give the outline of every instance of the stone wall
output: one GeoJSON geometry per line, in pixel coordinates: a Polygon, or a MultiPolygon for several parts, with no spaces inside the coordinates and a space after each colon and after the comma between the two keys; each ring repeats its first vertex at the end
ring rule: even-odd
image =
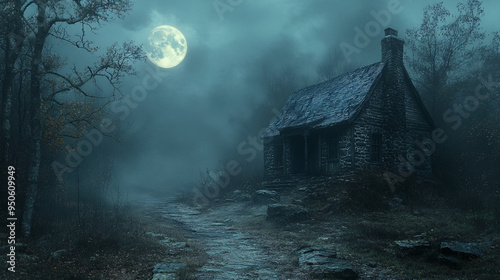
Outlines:
{"type": "MultiPolygon", "coordinates": [[[[407,131],[406,140],[407,145],[406,152],[406,158],[411,160],[414,153],[420,154],[421,148],[417,146],[417,142],[422,142],[425,138],[430,139],[430,132],[433,128],[420,108],[414,96],[410,90],[405,92],[406,122],[407,131]]],[[[432,174],[432,158],[426,155],[423,164],[416,164],[416,170],[421,176],[430,177],[432,174]]]]}
{"type": "Polygon", "coordinates": [[[383,99],[382,84],[379,84],[368,101],[363,109],[353,123],[354,158],[354,169],[359,170],[366,169],[375,163],[371,163],[371,134],[378,133],[382,135],[382,161],[374,164],[379,166],[387,164],[387,159],[383,156],[388,150],[389,148],[387,144],[387,135],[385,135],[384,127],[385,117],[384,118],[385,110],[383,99]]]}
{"type": "Polygon", "coordinates": [[[284,174],[283,167],[283,146],[282,141],[280,141],[279,137],[274,137],[270,144],[264,144],[264,176],[267,178],[272,178],[281,176],[284,174]],[[277,156],[281,156],[281,159],[278,159],[277,156]],[[276,150],[281,149],[281,153],[276,150]]]}
{"type": "Polygon", "coordinates": [[[405,72],[403,62],[403,53],[404,41],[397,37],[397,30],[386,29],[386,35],[382,40],[382,60],[386,64],[380,84],[382,90],[383,114],[384,118],[383,127],[384,142],[383,159],[386,168],[394,171],[399,161],[398,157],[405,154],[407,145],[406,140],[406,119],[405,100],[406,92],[409,90],[410,86],[405,79],[405,72]]]}
{"type": "MultiPolygon", "coordinates": [[[[401,162],[400,157],[411,160],[412,152],[418,148],[414,141],[430,137],[431,125],[426,118],[422,109],[418,104],[412,91],[412,87],[404,76],[404,69],[401,64],[401,68],[397,67],[386,72],[371,97],[353,123],[354,154],[355,170],[372,169],[383,169],[395,172],[401,162]],[[378,163],[371,162],[371,135],[375,133],[380,133],[382,137],[382,160],[378,163]],[[393,75],[388,75],[389,71],[393,75]]],[[[425,176],[431,176],[431,160],[428,159],[418,167],[418,172],[425,176]]]]}

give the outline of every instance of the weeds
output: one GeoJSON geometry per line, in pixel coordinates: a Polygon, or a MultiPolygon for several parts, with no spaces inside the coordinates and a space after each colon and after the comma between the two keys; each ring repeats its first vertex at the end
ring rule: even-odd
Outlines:
{"type": "Polygon", "coordinates": [[[367,173],[361,176],[357,183],[346,188],[347,195],[352,205],[362,210],[375,211],[387,210],[389,207],[385,198],[386,196],[390,195],[390,192],[383,177],[379,174],[374,172],[375,173],[367,173]]]}
{"type": "Polygon", "coordinates": [[[111,162],[101,161],[101,165],[94,167],[99,171],[92,172],[92,176],[80,176],[76,173],[73,181],[69,180],[63,185],[45,186],[40,193],[42,203],[38,204],[35,212],[32,238],[22,241],[29,245],[29,255],[38,258],[37,262],[23,263],[20,273],[30,275],[30,279],[113,279],[117,275],[128,275],[126,279],[145,279],[149,277],[152,271],[152,265],[160,260],[165,251],[157,241],[146,235],[143,221],[131,209],[118,185],[114,184],[112,176],[113,172],[111,162]],[[59,250],[65,250],[65,254],[59,257],[53,257],[52,253],[59,250]]]}
{"type": "Polygon", "coordinates": [[[494,206],[493,213],[494,220],[497,226],[500,227],[500,202],[498,203],[494,206]]]}

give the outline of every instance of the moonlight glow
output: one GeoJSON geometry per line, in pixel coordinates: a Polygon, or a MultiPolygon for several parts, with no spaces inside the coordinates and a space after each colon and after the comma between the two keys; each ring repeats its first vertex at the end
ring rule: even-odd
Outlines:
{"type": "Polygon", "coordinates": [[[149,51],[147,52],[147,56],[151,62],[162,68],[171,68],[176,66],[182,62],[187,52],[187,43],[183,34],[177,29],[171,26],[164,25],[156,27],[152,30],[148,38],[149,40],[149,51]]]}

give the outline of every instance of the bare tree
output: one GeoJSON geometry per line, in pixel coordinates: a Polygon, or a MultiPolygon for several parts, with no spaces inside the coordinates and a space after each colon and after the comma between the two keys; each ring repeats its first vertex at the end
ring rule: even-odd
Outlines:
{"type": "Polygon", "coordinates": [[[433,115],[435,115],[437,103],[447,85],[463,76],[463,72],[473,65],[482,47],[482,41],[485,35],[480,26],[481,19],[483,12],[481,1],[477,0],[467,0],[457,5],[458,13],[453,15],[445,8],[443,2],[438,3],[427,6],[424,11],[422,23],[419,27],[408,30],[406,42],[408,46],[406,54],[408,63],[418,87],[424,99],[428,104],[433,115]]]}
{"type": "MultiPolygon", "coordinates": [[[[74,100],[89,98],[102,98],[104,95],[96,95],[89,90],[89,84],[99,89],[99,85],[105,82],[111,86],[113,99],[119,91],[118,84],[126,75],[136,74],[130,62],[144,57],[141,49],[132,43],[116,44],[108,48],[97,60],[95,64],[86,66],[80,69],[74,64],[69,73],[61,70],[62,60],[50,50],[49,39],[61,40],[76,48],[86,51],[92,55],[97,55],[100,51],[87,37],[87,33],[95,31],[101,24],[116,17],[123,17],[131,8],[131,0],[30,0],[11,0],[1,2],[0,10],[8,17],[12,32],[2,29],[2,39],[1,43],[7,63],[2,82],[2,120],[3,128],[6,132],[10,120],[9,101],[12,95],[11,86],[17,73],[27,73],[28,108],[27,133],[30,137],[30,166],[22,222],[22,233],[28,236],[31,232],[32,218],[38,187],[43,131],[43,111],[42,104],[54,104],[65,107],[62,95],[72,95],[74,100]],[[25,56],[29,62],[25,72],[15,66],[20,56],[25,56]],[[71,34],[67,28],[73,25],[82,26],[78,35],[71,34]]],[[[9,148],[9,135],[3,137],[4,150],[9,148]]],[[[84,122],[89,120],[79,119],[84,122]]]]}
{"type": "Polygon", "coordinates": [[[470,115],[470,119],[464,123],[464,129],[460,129],[459,142],[460,146],[454,148],[459,151],[458,158],[460,170],[457,177],[467,189],[472,190],[477,193],[481,193],[485,197],[489,199],[495,198],[490,194],[495,194],[497,205],[500,192],[497,185],[500,179],[500,131],[499,125],[500,121],[500,84],[497,83],[500,81],[500,32],[494,33],[492,44],[486,48],[482,53],[481,68],[465,81],[463,86],[468,94],[473,93],[477,89],[478,75],[482,81],[482,85],[489,85],[484,90],[487,94],[487,99],[480,103],[478,109],[474,113],[470,115]]]}
{"type": "Polygon", "coordinates": [[[341,50],[337,46],[329,49],[322,61],[319,65],[317,69],[317,73],[319,77],[320,81],[326,81],[338,76],[342,74],[354,70],[360,66],[356,63],[349,63],[345,58],[341,50]]]}

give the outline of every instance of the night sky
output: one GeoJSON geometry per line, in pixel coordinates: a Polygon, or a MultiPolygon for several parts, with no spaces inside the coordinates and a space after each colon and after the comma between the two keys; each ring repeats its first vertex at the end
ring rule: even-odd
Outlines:
{"type": "MultiPolygon", "coordinates": [[[[296,83],[301,86],[311,85],[320,81],[317,70],[322,61],[328,58],[329,50],[339,47],[342,42],[354,45],[355,26],[363,30],[368,22],[375,20],[372,14],[388,9],[389,0],[353,0],[349,1],[321,0],[302,1],[298,0],[250,1],[223,0],[219,1],[149,0],[136,2],[129,16],[106,24],[92,36],[94,43],[103,48],[116,42],[120,43],[129,40],[146,45],[149,32],[158,25],[170,25],[180,30],[187,40],[188,50],[184,61],[176,67],[161,71],[165,77],[161,83],[133,108],[122,122],[120,143],[110,140],[97,148],[99,154],[110,156],[114,160],[116,176],[121,186],[132,194],[149,190],[173,190],[178,187],[191,188],[196,185],[201,170],[217,168],[218,160],[235,158],[238,162],[245,159],[237,151],[238,144],[246,140],[245,133],[249,136],[255,135],[255,131],[242,132],[237,121],[245,121],[252,116],[253,109],[266,102],[266,90],[261,78],[263,65],[272,71],[279,71],[285,67],[292,68],[302,79],[296,83]]],[[[437,1],[409,1],[401,0],[399,5],[395,4],[400,13],[391,15],[390,24],[381,28],[390,27],[398,30],[400,37],[404,38],[406,29],[417,27],[420,23],[424,6],[437,1]]],[[[380,41],[383,36],[382,30],[377,36],[372,37],[369,44],[351,57],[354,65],[363,66],[380,61],[380,41]]],[[[129,94],[155,66],[149,61],[136,63],[137,77],[127,77],[121,87],[124,95],[129,94]]],[[[483,28],[489,32],[498,28],[498,12],[500,8],[500,1],[484,1],[485,14],[482,21],[483,28]]],[[[455,12],[457,1],[445,1],[448,10],[455,12]]],[[[86,63],[85,59],[69,54],[76,63],[86,63]]],[[[56,45],[65,55],[68,48],[56,45]]],[[[83,164],[93,164],[89,157],[83,164]]]]}

